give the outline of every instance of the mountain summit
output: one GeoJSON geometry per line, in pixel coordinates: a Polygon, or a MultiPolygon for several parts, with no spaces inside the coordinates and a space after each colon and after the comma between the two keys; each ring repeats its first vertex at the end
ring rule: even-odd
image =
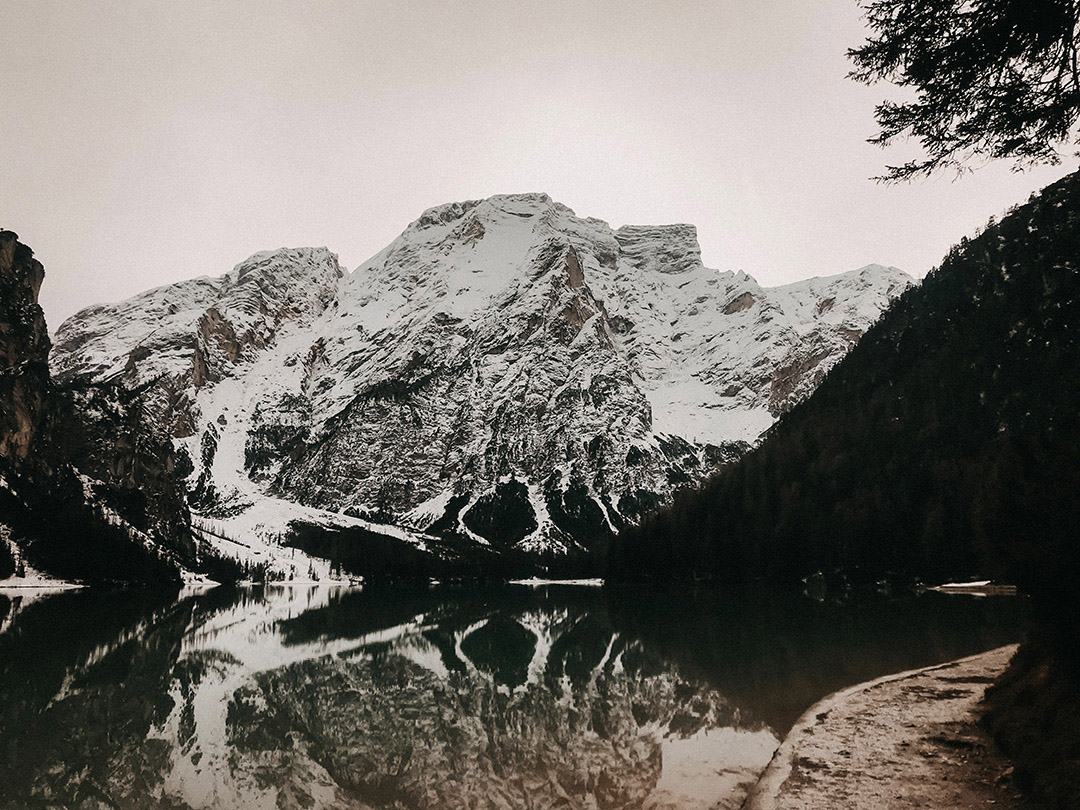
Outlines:
{"type": "Polygon", "coordinates": [[[427,210],[390,244],[350,274],[326,248],[284,249],[255,255],[224,276],[182,282],[76,314],[58,329],[52,372],[98,420],[102,442],[110,435],[110,402],[141,410],[143,428],[170,436],[188,451],[193,509],[228,535],[288,536],[298,519],[332,526],[392,524],[394,536],[422,547],[432,535],[496,549],[555,555],[588,548],[739,455],[782,413],[807,395],[912,279],[895,268],[878,266],[768,289],[746,274],[703,267],[693,225],[611,227],[600,219],[582,218],[544,194],[521,194],[442,205],[427,210]]]}

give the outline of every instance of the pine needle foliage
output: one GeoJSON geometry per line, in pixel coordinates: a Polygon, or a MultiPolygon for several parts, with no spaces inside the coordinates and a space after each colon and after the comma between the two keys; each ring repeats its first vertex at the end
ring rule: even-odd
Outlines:
{"type": "Polygon", "coordinates": [[[1060,161],[1058,147],[1076,139],[1080,100],[1080,74],[1077,45],[1080,0],[875,0],[862,4],[872,35],[862,46],[847,52],[855,66],[849,77],[866,84],[887,81],[911,90],[914,98],[906,101],[884,101],[875,108],[880,131],[870,142],[885,146],[900,138],[918,139],[926,157],[888,168],[886,174],[876,179],[893,182],[928,175],[944,169],[964,170],[973,159],[1012,159],[1016,169],[1060,161]]]}

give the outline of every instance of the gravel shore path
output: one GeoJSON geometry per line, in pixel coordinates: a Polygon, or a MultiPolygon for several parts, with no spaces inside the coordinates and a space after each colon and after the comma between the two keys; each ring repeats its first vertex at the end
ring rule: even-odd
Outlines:
{"type": "Polygon", "coordinates": [[[838,692],[817,703],[798,720],[744,804],[745,810],[880,810],[896,808],[1031,810],[1010,780],[1011,769],[978,724],[981,700],[987,686],[1004,670],[1017,647],[1011,645],[942,665],[891,675],[838,692]]]}

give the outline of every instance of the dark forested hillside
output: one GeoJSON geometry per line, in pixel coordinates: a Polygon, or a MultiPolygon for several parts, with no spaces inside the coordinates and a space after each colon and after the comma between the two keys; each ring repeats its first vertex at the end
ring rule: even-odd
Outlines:
{"type": "Polygon", "coordinates": [[[904,293],[807,401],[790,411],[754,453],[635,528],[622,533],[614,544],[609,565],[612,580],[759,579],[793,582],[815,572],[841,570],[854,580],[870,581],[892,573],[937,580],[985,574],[1002,577],[1043,596],[1070,596],[1080,569],[1075,528],[1080,522],[1080,178],[1075,174],[1049,187],[974,239],[961,241],[922,285],[904,293]]]}
{"type": "Polygon", "coordinates": [[[820,571],[864,582],[897,575],[933,581],[986,575],[1013,582],[1033,597],[1034,621],[1030,635],[999,685],[989,691],[985,724],[1015,764],[1017,782],[1048,808],[1080,807],[1080,449],[1080,173],[1052,185],[975,238],[955,246],[938,269],[896,301],[809,398],[786,415],[757,449],[695,491],[615,538],[609,562],[609,581],[763,580],[791,584],[820,571]]]}

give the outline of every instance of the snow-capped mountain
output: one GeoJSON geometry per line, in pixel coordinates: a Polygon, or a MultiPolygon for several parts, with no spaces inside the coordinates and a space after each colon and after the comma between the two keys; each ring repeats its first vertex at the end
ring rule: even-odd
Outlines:
{"type": "Polygon", "coordinates": [[[809,393],[891,301],[914,282],[898,269],[873,265],[840,275],[766,289],[746,274],[704,268],[693,225],[612,228],[539,194],[502,196],[430,208],[386,248],[349,274],[326,248],[284,249],[255,255],[221,278],[201,278],[162,287],[117,304],[90,307],[62,324],[56,335],[52,374],[107,431],[109,417],[99,405],[104,390],[139,409],[144,424],[182,444],[193,462],[189,478],[193,508],[229,535],[250,531],[265,540],[286,534],[293,519],[349,525],[393,524],[400,538],[421,546],[436,534],[498,549],[559,553],[592,544],[742,453],[776,417],[809,393]]]}

